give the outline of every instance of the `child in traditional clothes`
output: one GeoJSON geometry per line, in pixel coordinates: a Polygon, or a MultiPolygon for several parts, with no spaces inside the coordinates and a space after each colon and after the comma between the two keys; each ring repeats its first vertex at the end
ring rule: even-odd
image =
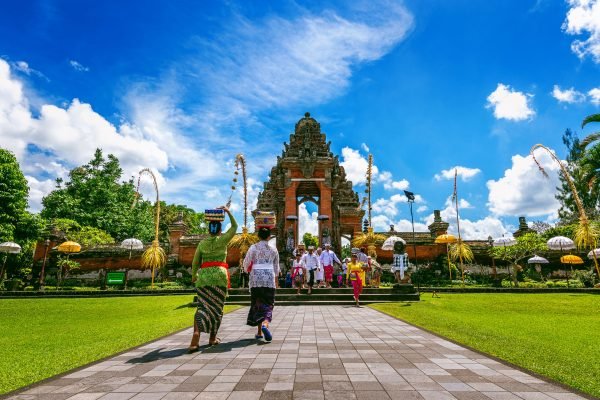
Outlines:
{"type": "Polygon", "coordinates": [[[292,276],[293,286],[297,288],[297,294],[299,295],[304,282],[304,276],[306,275],[306,271],[305,266],[300,253],[297,253],[294,261],[292,267],[292,276]]]}

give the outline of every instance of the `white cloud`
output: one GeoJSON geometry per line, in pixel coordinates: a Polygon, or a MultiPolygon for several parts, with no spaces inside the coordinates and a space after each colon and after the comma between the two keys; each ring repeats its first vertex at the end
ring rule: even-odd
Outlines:
{"type": "Polygon", "coordinates": [[[318,235],[318,222],[317,218],[318,216],[318,212],[313,212],[311,213],[307,210],[305,202],[298,207],[298,222],[299,236],[301,239],[306,232],[310,233],[314,235],[318,235]]]}
{"type": "Polygon", "coordinates": [[[89,67],[87,67],[75,60],[70,60],[69,63],[71,67],[77,71],[82,72],[87,72],[89,71],[89,67]]]}
{"type": "MultiPolygon", "coordinates": [[[[181,172],[179,179],[193,186],[200,176],[206,178],[214,176],[220,168],[210,154],[192,150],[193,146],[173,126],[176,113],[167,107],[161,108],[148,106],[145,118],[137,115],[140,125],[124,121],[119,126],[115,126],[93,110],[92,106],[75,99],[64,108],[49,104],[42,105],[38,114],[34,116],[20,81],[11,75],[8,63],[0,58],[0,146],[14,152],[34,189],[30,201],[31,210],[39,210],[41,197],[53,188],[53,179],[48,179],[47,175],[65,177],[67,169],[87,163],[91,159],[96,148],[102,148],[105,155],[110,153],[118,157],[124,171],[123,180],[135,174],[142,168],[151,167],[157,172],[160,184],[166,180],[164,174],[176,168],[181,172]],[[202,160],[202,168],[198,168],[198,160],[202,160]],[[34,144],[35,150],[27,149],[34,144]]],[[[176,185],[168,185],[172,190],[176,185]]]]}
{"type": "Polygon", "coordinates": [[[361,147],[365,152],[369,153],[370,151],[369,147],[364,143],[361,143],[361,147]]]}
{"type": "Polygon", "coordinates": [[[455,171],[458,177],[460,177],[462,181],[468,181],[470,180],[482,171],[478,168],[471,168],[460,166],[456,166],[446,170],[442,170],[439,174],[435,174],[434,177],[437,181],[441,181],[443,179],[449,180],[454,179],[455,171]]]}
{"type": "Polygon", "coordinates": [[[486,108],[494,108],[494,117],[497,119],[504,119],[514,121],[518,121],[525,120],[535,115],[535,111],[531,108],[530,101],[533,95],[513,90],[510,86],[499,83],[497,87],[487,98],[488,102],[486,108]]]}
{"type": "Polygon", "coordinates": [[[596,88],[594,88],[589,91],[588,92],[588,96],[589,96],[592,103],[598,105],[600,105],[600,87],[596,88]]]}
{"type": "MultiPolygon", "coordinates": [[[[342,160],[340,164],[344,169],[348,180],[352,182],[354,185],[365,184],[366,182],[366,174],[368,166],[368,161],[365,156],[361,155],[359,151],[345,146],[342,150],[342,160]]],[[[375,179],[379,171],[376,165],[373,165],[372,170],[372,177],[375,179]]]]}
{"type": "Polygon", "coordinates": [[[569,89],[561,90],[558,85],[554,85],[553,91],[552,92],[552,96],[560,102],[571,103],[576,103],[585,101],[585,94],[582,93],[576,90],[572,87],[569,89]]]}
{"type": "Polygon", "coordinates": [[[197,64],[196,72],[205,76],[210,96],[220,106],[227,105],[227,109],[237,108],[240,113],[252,109],[261,109],[292,104],[303,104],[310,97],[310,104],[319,103],[338,95],[349,86],[353,67],[368,62],[380,59],[405,37],[413,22],[413,18],[401,4],[382,1],[377,3],[372,12],[353,15],[353,20],[345,18],[335,11],[327,10],[316,15],[306,10],[299,10],[295,19],[286,19],[274,15],[255,23],[240,16],[234,21],[229,23],[228,30],[220,34],[218,40],[203,44],[210,57],[202,57],[197,64]]]}
{"type": "Polygon", "coordinates": [[[517,154],[512,157],[512,166],[504,172],[504,176],[497,180],[488,180],[487,185],[489,190],[488,205],[491,212],[500,216],[542,216],[556,213],[560,205],[555,197],[556,187],[560,185],[559,180],[559,167],[546,152],[536,151],[536,157],[549,175],[549,179],[545,178],[530,155],[524,157],[517,154]]]}
{"type": "MultiPolygon", "coordinates": [[[[507,232],[513,228],[505,226],[501,220],[494,216],[487,216],[481,219],[474,221],[463,217],[462,210],[474,208],[466,199],[459,198],[459,205],[461,237],[465,239],[484,240],[489,236],[498,237],[507,232]]],[[[448,197],[445,202],[445,208],[439,211],[442,220],[449,223],[448,233],[458,235],[456,220],[456,209],[451,197],[448,197]]],[[[434,214],[430,214],[425,220],[426,226],[434,222],[434,214]]]]}
{"type": "MultiPolygon", "coordinates": [[[[386,232],[390,230],[390,225],[394,224],[394,230],[398,232],[412,232],[412,225],[410,219],[405,219],[395,220],[386,215],[377,215],[372,218],[372,223],[375,231],[382,232],[386,232]]],[[[415,232],[427,232],[429,231],[426,224],[421,222],[415,221],[414,225],[415,229],[415,232]]]]}
{"type": "Polygon", "coordinates": [[[588,38],[584,40],[575,39],[571,45],[572,51],[580,58],[582,59],[589,55],[596,63],[600,63],[600,1],[596,0],[568,0],[570,8],[566,15],[566,19],[562,25],[562,29],[567,33],[571,35],[580,35],[589,34],[588,38]]]}
{"type": "Polygon", "coordinates": [[[428,210],[428,207],[424,205],[420,206],[419,206],[416,211],[419,213],[420,213],[424,212],[428,210]]]}
{"type": "MultiPolygon", "coordinates": [[[[377,214],[383,214],[389,217],[393,217],[397,215],[399,211],[398,206],[403,203],[407,205],[406,206],[408,211],[408,202],[406,196],[403,194],[395,194],[388,198],[380,198],[373,202],[372,207],[373,212],[377,214]]],[[[415,197],[415,203],[420,204],[426,203],[425,202],[421,195],[416,194],[415,197]]]]}

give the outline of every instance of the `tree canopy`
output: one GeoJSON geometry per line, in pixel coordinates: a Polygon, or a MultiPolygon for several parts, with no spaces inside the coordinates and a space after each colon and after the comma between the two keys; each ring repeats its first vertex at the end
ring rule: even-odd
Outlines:
{"type": "Polygon", "coordinates": [[[14,240],[17,226],[27,213],[28,196],[29,190],[27,181],[21,170],[16,158],[10,151],[0,148],[0,242],[14,240]]]}
{"type": "Polygon", "coordinates": [[[135,207],[131,207],[136,195],[133,179],[125,182],[121,181],[122,171],[118,159],[110,154],[105,158],[101,150],[97,149],[92,160],[88,164],[71,169],[67,183],[58,178],[56,189],[43,198],[41,215],[45,218],[51,220],[59,218],[71,219],[81,226],[93,227],[103,230],[116,240],[122,240],[128,237],[137,237],[143,240],[151,240],[153,228],[152,209],[150,203],[142,202],[135,207]]]}

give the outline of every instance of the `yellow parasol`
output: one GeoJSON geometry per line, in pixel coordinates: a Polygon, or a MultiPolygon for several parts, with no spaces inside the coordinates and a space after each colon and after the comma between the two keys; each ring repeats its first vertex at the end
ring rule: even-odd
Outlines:
{"type": "Polygon", "coordinates": [[[57,248],[57,250],[62,253],[66,253],[68,254],[73,253],[77,253],[81,251],[81,246],[79,243],[72,241],[67,241],[60,244],[57,248]]]}
{"type": "Polygon", "coordinates": [[[565,255],[560,258],[561,263],[571,265],[582,264],[584,263],[583,259],[578,256],[574,255],[565,255]]]}
{"type": "Polygon", "coordinates": [[[437,244],[446,244],[447,250],[448,266],[449,272],[449,276],[450,280],[452,280],[449,250],[449,244],[457,242],[458,239],[453,235],[451,234],[443,234],[436,237],[435,242],[437,244]]]}

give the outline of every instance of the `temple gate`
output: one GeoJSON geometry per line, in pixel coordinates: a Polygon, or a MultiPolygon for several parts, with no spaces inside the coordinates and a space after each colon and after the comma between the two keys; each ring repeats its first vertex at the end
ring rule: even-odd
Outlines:
{"type": "Polygon", "coordinates": [[[330,243],[336,252],[341,251],[341,241],[342,235],[350,239],[361,230],[361,223],[365,212],[361,208],[358,194],[353,190],[352,183],[347,180],[344,168],[340,165],[338,155],[334,156],[330,149],[331,142],[326,142],[326,135],[321,132],[320,125],[308,112],[296,123],[294,133],[290,135],[289,144],[285,143],[281,156],[277,156],[277,164],[271,169],[269,181],[264,183],[264,189],[258,196],[257,209],[263,211],[274,211],[277,216],[277,226],[274,234],[277,240],[277,247],[280,252],[289,252],[302,240],[299,236],[298,211],[301,204],[308,201],[314,202],[318,208],[318,235],[320,244],[330,243]]]}

